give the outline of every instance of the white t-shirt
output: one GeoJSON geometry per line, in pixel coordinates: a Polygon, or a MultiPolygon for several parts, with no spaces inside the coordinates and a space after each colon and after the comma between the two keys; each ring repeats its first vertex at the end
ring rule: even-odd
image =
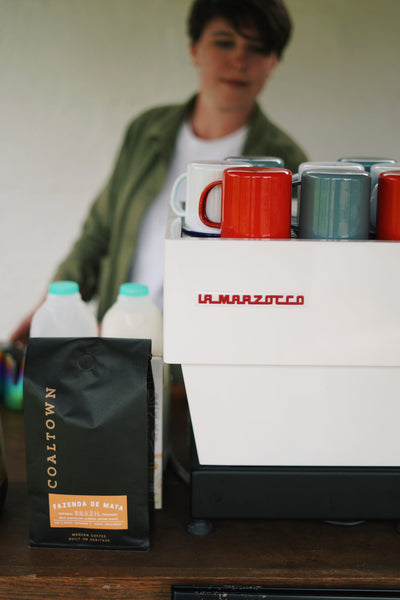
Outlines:
{"type": "Polygon", "coordinates": [[[240,155],[247,132],[247,127],[245,126],[226,136],[213,140],[204,140],[194,135],[189,124],[185,122],[178,133],[175,150],[164,186],[144,215],[140,228],[135,256],[131,266],[130,280],[147,285],[153,302],[162,310],[163,306],[164,250],[164,241],[171,190],[177,177],[187,169],[187,163],[202,160],[222,160],[228,156],[240,155]]]}

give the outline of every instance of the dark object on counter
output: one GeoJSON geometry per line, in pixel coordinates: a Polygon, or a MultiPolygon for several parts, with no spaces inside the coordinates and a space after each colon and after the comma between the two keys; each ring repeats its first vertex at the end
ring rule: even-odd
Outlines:
{"type": "Polygon", "coordinates": [[[8,486],[8,480],[7,473],[4,456],[4,449],[2,429],[1,420],[0,423],[0,511],[2,508],[6,497],[8,486]]]}
{"type": "Polygon", "coordinates": [[[22,410],[23,406],[23,379],[25,352],[25,348],[19,345],[7,342],[0,342],[0,399],[6,407],[15,410],[22,410]]]}
{"type": "MultiPolygon", "coordinates": [[[[14,364],[14,360],[22,364],[22,351],[14,345],[7,342],[0,342],[0,401],[5,401],[6,388],[8,390],[8,379],[7,377],[8,373],[7,368],[9,364],[14,364]]],[[[0,510],[2,509],[6,497],[8,486],[8,478],[4,455],[4,448],[2,424],[0,419],[0,510]]]]}
{"type": "Polygon", "coordinates": [[[30,545],[35,546],[145,550],[149,549],[149,534],[152,494],[153,465],[154,391],[150,362],[151,356],[151,340],[91,338],[31,338],[27,349],[24,379],[24,401],[28,491],[30,508],[30,545]]]}

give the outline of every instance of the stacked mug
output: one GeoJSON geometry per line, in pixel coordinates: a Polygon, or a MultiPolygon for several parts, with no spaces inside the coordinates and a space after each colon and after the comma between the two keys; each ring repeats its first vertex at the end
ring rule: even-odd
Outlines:
{"type": "Polygon", "coordinates": [[[380,178],[380,175],[385,172],[391,171],[400,170],[400,163],[396,162],[388,162],[384,163],[377,163],[371,166],[370,172],[371,178],[371,192],[370,215],[370,229],[372,234],[376,234],[377,205],[378,201],[378,190],[380,178]]]}
{"type": "Polygon", "coordinates": [[[390,241],[400,241],[400,167],[396,170],[384,170],[379,174],[378,181],[376,188],[377,203],[376,224],[376,239],[390,241]]]}
{"type": "Polygon", "coordinates": [[[175,182],[171,194],[171,207],[174,213],[183,218],[182,233],[187,236],[197,237],[272,238],[290,238],[291,222],[292,173],[283,167],[283,160],[277,157],[258,157],[230,157],[223,161],[201,161],[189,163],[186,172],[179,176],[175,182]],[[180,199],[181,185],[186,181],[187,188],[185,200],[180,199]]]}
{"type": "Polygon", "coordinates": [[[283,161],[277,157],[230,157],[223,162],[203,161],[190,163],[186,171],[175,182],[171,195],[171,205],[174,212],[183,218],[182,233],[187,236],[256,239],[287,239],[291,238],[292,218],[292,201],[294,186],[298,187],[294,229],[298,237],[303,239],[358,240],[368,239],[376,233],[376,239],[400,240],[400,201],[399,194],[400,164],[393,159],[373,158],[342,158],[335,162],[303,162],[295,175],[283,167],[283,161]],[[186,200],[180,199],[181,185],[186,180],[187,185],[186,200]]]}
{"type": "Polygon", "coordinates": [[[363,164],[354,162],[335,161],[337,162],[307,162],[300,165],[294,180],[298,187],[298,216],[297,229],[298,237],[304,239],[368,239],[369,235],[370,195],[370,176],[365,170],[363,164]]]}
{"type": "Polygon", "coordinates": [[[199,216],[202,223],[211,228],[219,229],[221,238],[274,239],[287,239],[291,237],[291,215],[292,175],[289,170],[283,168],[248,166],[225,169],[221,179],[212,182],[201,192],[199,204],[199,216]],[[211,192],[219,187],[221,191],[221,216],[218,221],[209,216],[208,202],[211,192]]]}

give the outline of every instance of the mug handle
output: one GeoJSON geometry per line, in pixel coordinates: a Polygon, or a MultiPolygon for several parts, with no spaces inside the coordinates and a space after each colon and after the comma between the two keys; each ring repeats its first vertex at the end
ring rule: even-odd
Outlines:
{"type": "Polygon", "coordinates": [[[294,173],[292,176],[292,185],[297,185],[301,183],[301,177],[300,173],[294,173]]]}
{"type": "MultiPolygon", "coordinates": [[[[301,174],[297,173],[293,175],[292,180],[292,208],[293,206],[293,194],[294,188],[296,188],[300,189],[301,187],[301,174]]],[[[292,212],[292,216],[294,219],[297,226],[299,221],[300,207],[301,197],[299,191],[297,193],[297,204],[295,204],[296,210],[294,215],[292,212]]]]}
{"type": "Polygon", "coordinates": [[[185,208],[183,203],[178,200],[178,192],[182,182],[187,176],[187,172],[183,172],[175,181],[173,187],[171,191],[170,202],[171,207],[173,211],[177,216],[184,217],[185,215],[185,208]]]}
{"type": "Polygon", "coordinates": [[[299,178],[297,174],[292,178],[292,188],[299,186],[301,187],[301,179],[299,178]]]}
{"type": "Polygon", "coordinates": [[[215,222],[210,220],[207,215],[206,210],[206,204],[208,195],[211,190],[218,185],[222,185],[222,180],[218,180],[211,183],[206,186],[202,191],[199,203],[199,218],[206,226],[214,228],[221,228],[221,222],[215,222]]]}
{"type": "Polygon", "coordinates": [[[375,231],[376,227],[377,208],[378,200],[378,183],[376,183],[372,189],[370,199],[370,227],[372,231],[375,231]]]}

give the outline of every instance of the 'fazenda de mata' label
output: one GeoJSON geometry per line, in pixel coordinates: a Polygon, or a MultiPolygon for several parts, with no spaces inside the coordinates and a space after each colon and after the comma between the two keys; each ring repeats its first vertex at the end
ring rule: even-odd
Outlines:
{"type": "Polygon", "coordinates": [[[49,507],[50,527],[75,528],[102,529],[128,529],[127,496],[100,496],[55,494],[49,493],[49,507]]]}

